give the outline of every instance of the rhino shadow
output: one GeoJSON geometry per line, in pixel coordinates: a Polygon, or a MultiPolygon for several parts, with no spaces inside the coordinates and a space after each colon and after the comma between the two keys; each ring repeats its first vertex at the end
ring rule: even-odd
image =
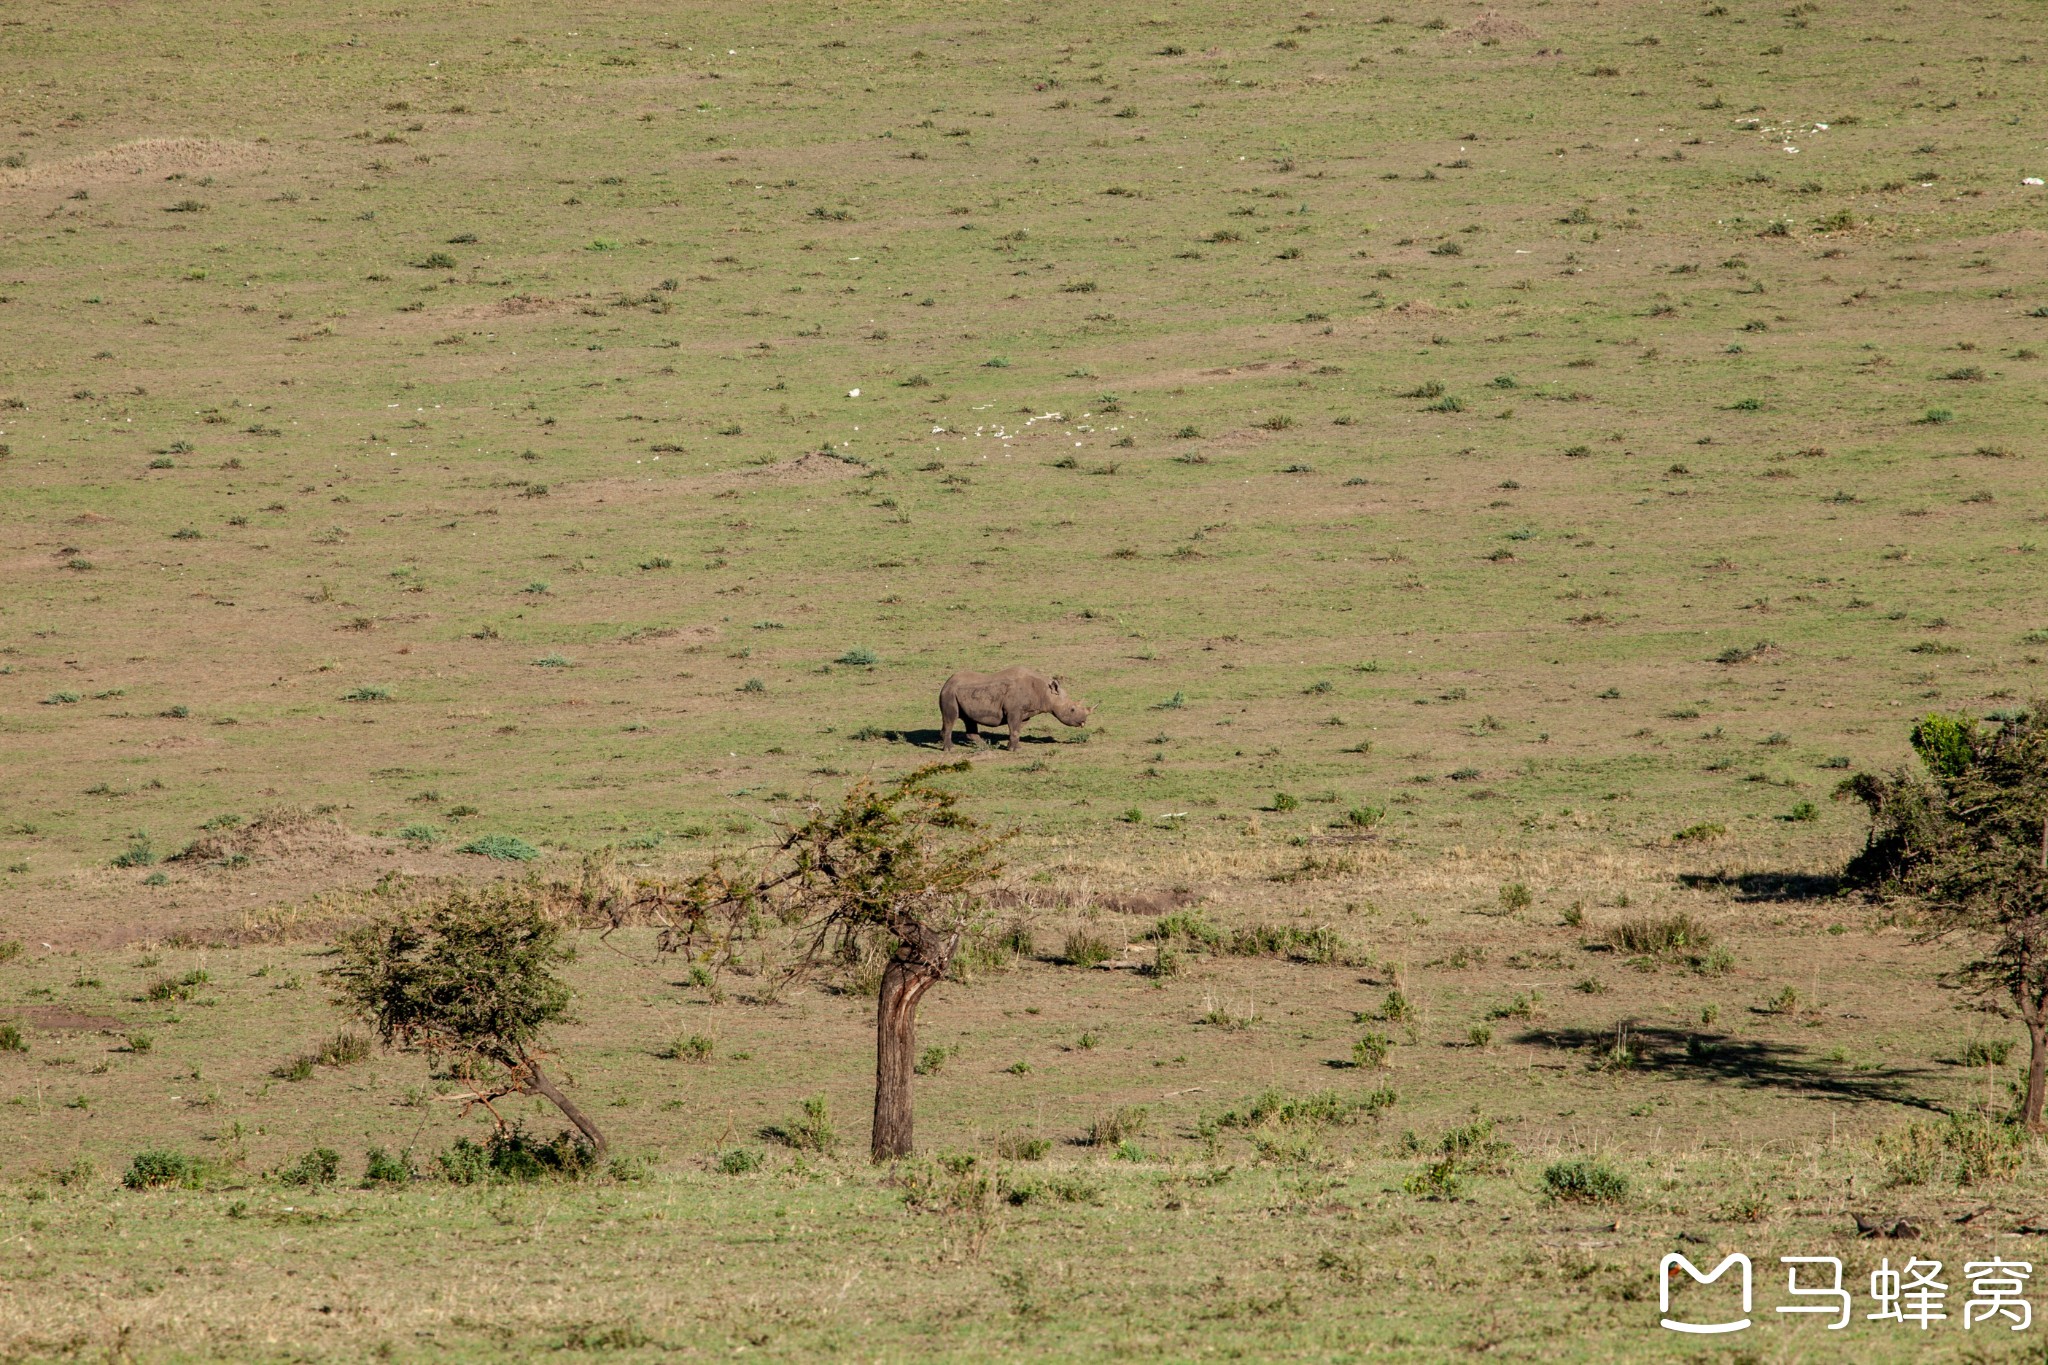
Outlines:
{"type": "MultiPolygon", "coordinates": [[[[885,731],[885,737],[891,742],[905,744],[913,747],[937,750],[941,748],[942,732],[936,727],[885,731]]],[[[1007,741],[1006,734],[992,739],[988,730],[979,735],[981,742],[978,746],[973,737],[956,738],[956,748],[971,752],[999,752],[1007,741]]],[[[1026,733],[1020,736],[1020,745],[1047,745],[1061,742],[1055,735],[1037,735],[1026,733]]]]}

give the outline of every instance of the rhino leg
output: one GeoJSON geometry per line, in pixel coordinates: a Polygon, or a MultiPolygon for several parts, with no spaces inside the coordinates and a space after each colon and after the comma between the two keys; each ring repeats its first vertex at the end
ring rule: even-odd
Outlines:
{"type": "Polygon", "coordinates": [[[1008,751],[1013,752],[1018,751],[1020,742],[1020,730],[1024,717],[1016,711],[1006,711],[1005,717],[1008,729],[1008,751]]]}
{"type": "MultiPolygon", "coordinates": [[[[955,723],[958,718],[958,707],[954,699],[948,694],[941,697],[941,747],[943,752],[950,752],[953,747],[953,735],[955,723]]],[[[970,719],[968,723],[971,732],[973,723],[970,719]]]]}

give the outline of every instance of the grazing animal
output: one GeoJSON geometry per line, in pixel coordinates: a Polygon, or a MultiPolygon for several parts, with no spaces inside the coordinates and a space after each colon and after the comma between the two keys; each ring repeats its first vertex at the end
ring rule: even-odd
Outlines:
{"type": "Polygon", "coordinates": [[[1007,726],[1009,734],[1008,750],[1017,751],[1021,726],[1038,715],[1049,713],[1068,726],[1081,726],[1087,722],[1091,708],[1068,695],[1060,679],[1020,665],[991,674],[964,671],[953,674],[943,685],[940,696],[942,750],[952,750],[955,720],[964,721],[968,735],[977,736],[981,727],[1007,726]]]}

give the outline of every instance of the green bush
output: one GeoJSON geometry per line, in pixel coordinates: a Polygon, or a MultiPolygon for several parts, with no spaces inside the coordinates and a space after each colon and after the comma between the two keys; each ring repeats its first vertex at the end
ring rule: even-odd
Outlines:
{"type": "Polygon", "coordinates": [[[1359,1068],[1374,1069],[1385,1067],[1392,1041],[1386,1035],[1372,1031],[1354,1042],[1352,1052],[1353,1064],[1359,1068]]]}
{"type": "Polygon", "coordinates": [[[366,1154],[365,1184],[374,1185],[405,1185],[418,1178],[419,1174],[409,1149],[402,1150],[394,1156],[381,1147],[370,1147],[366,1154]]]}
{"type": "Polygon", "coordinates": [[[2010,1039],[1995,1040],[1973,1040],[1964,1047],[1961,1059],[1963,1065],[1971,1067],[2004,1065],[2009,1058],[2013,1045],[2010,1039]]]}
{"type": "Polygon", "coordinates": [[[686,1035],[679,1035],[659,1054],[666,1059],[699,1063],[711,1060],[715,1052],[715,1040],[709,1036],[701,1033],[693,1033],[686,1035]]]}
{"type": "Polygon", "coordinates": [[[279,1169],[276,1174],[279,1183],[288,1186],[318,1186],[332,1183],[339,1175],[340,1153],[328,1148],[316,1148],[302,1155],[297,1162],[279,1169]]]}
{"type": "Polygon", "coordinates": [[[436,1157],[446,1179],[455,1184],[506,1182],[528,1183],[548,1179],[578,1180],[594,1166],[595,1150],[565,1130],[546,1142],[527,1136],[521,1128],[493,1132],[485,1144],[479,1145],[464,1137],[436,1157]]]}
{"type": "Polygon", "coordinates": [[[28,1050],[28,1046],[19,1028],[15,1023],[0,1023],[0,1052],[24,1052],[28,1050]]]}
{"type": "Polygon", "coordinates": [[[163,1149],[149,1149],[135,1155],[123,1177],[124,1186],[132,1190],[182,1187],[191,1188],[198,1186],[202,1172],[201,1164],[179,1152],[163,1149]]]}
{"type": "Polygon", "coordinates": [[[798,1115],[787,1124],[770,1126],[762,1130],[762,1136],[778,1141],[796,1150],[828,1154],[836,1148],[838,1140],[835,1128],[830,1119],[824,1097],[812,1097],[801,1101],[798,1115]]]}
{"type": "Polygon", "coordinates": [[[1602,1203],[1617,1203],[1627,1199],[1628,1183],[1626,1177],[1596,1161],[1587,1158],[1556,1162],[1544,1170],[1542,1180],[1545,1191],[1551,1199],[1563,1201],[1602,1203]]]}
{"type": "Polygon", "coordinates": [[[455,851],[496,860],[535,861],[541,856],[538,850],[523,840],[513,836],[498,834],[480,836],[458,847],[455,851]]]}
{"type": "Polygon", "coordinates": [[[1177,912],[1161,918],[1145,935],[1148,940],[1169,944],[1182,944],[1191,948],[1216,948],[1222,941],[1222,932],[1197,914],[1177,912]]]}
{"type": "Polygon", "coordinates": [[[715,1163],[717,1171],[730,1175],[748,1174],[758,1170],[763,1166],[765,1159],[763,1154],[752,1149],[732,1148],[719,1154],[715,1163]]]}
{"type": "Polygon", "coordinates": [[[1080,929],[1069,933],[1063,946],[1062,959],[1066,964],[1082,967],[1093,967],[1109,960],[1115,954],[1106,940],[1088,930],[1080,929]]]}

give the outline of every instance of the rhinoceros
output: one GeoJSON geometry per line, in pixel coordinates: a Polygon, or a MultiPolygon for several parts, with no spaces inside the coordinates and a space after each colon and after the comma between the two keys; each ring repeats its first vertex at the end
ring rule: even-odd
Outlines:
{"type": "Polygon", "coordinates": [[[1068,726],[1085,725],[1091,709],[1068,694],[1061,680],[1031,668],[1016,666],[991,674],[968,671],[955,672],[943,685],[940,696],[942,750],[952,750],[955,719],[964,721],[968,735],[977,736],[981,727],[1008,726],[1010,751],[1017,751],[1021,726],[1038,715],[1049,713],[1068,726]]]}

